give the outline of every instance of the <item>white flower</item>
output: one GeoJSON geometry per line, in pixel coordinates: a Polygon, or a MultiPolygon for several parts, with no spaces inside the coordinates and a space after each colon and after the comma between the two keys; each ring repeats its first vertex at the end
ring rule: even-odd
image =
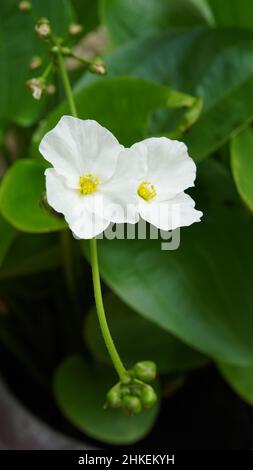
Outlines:
{"type": "Polygon", "coordinates": [[[188,195],[184,193],[184,190],[194,185],[194,181],[196,176],[196,166],[192,159],[188,155],[187,148],[184,143],[163,137],[159,138],[150,138],[133,145],[132,149],[136,150],[142,160],[142,164],[145,169],[142,174],[137,186],[138,200],[138,207],[139,213],[142,218],[158,228],[166,231],[177,228],[181,226],[187,226],[200,220],[203,213],[194,209],[195,204],[192,198],[188,195]]]}
{"type": "Polygon", "coordinates": [[[137,202],[136,186],[138,178],[138,166],[140,162],[134,150],[125,149],[110,132],[93,120],[83,120],[68,116],[63,116],[54,129],[47,133],[41,141],[39,149],[46,160],[54,166],[46,170],[46,187],[48,203],[58,212],[63,213],[74,235],[79,238],[89,239],[103,232],[111,222],[120,223],[136,223],[139,218],[137,202]]]}

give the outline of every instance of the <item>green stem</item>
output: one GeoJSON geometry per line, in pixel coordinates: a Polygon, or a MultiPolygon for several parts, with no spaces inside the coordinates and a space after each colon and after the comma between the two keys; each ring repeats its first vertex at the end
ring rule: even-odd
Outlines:
{"type": "Polygon", "coordinates": [[[41,77],[42,80],[46,81],[48,77],[52,71],[53,67],[53,63],[51,62],[50,62],[43,73],[41,77]]]}
{"type": "Polygon", "coordinates": [[[77,117],[77,111],[73,96],[71,87],[68,75],[65,66],[64,60],[60,52],[58,54],[58,59],[59,67],[62,78],[65,91],[70,110],[72,116],[77,117]]]}
{"type": "Polygon", "coordinates": [[[79,62],[83,65],[87,67],[88,67],[93,64],[92,63],[92,62],[81,57],[72,52],[71,55],[71,57],[79,62]]]}
{"type": "Polygon", "coordinates": [[[120,358],[110,333],[105,314],[101,289],[101,288],[98,259],[97,248],[97,240],[94,238],[90,240],[90,249],[92,272],[94,289],[94,293],[97,311],[98,316],[103,337],[109,353],[115,368],[120,378],[123,376],[126,371],[120,358]]]}
{"type": "MultiPolygon", "coordinates": [[[[100,278],[97,249],[97,242],[95,238],[90,240],[90,247],[92,274],[95,300],[98,317],[103,337],[110,356],[116,370],[120,379],[124,375],[126,371],[118,353],[111,335],[106,318],[103,302],[100,279],[100,278]]],[[[60,52],[58,54],[58,59],[59,67],[62,78],[65,91],[67,99],[71,113],[74,117],[77,117],[77,112],[74,100],[70,83],[67,72],[65,67],[64,60],[60,52]]]]}

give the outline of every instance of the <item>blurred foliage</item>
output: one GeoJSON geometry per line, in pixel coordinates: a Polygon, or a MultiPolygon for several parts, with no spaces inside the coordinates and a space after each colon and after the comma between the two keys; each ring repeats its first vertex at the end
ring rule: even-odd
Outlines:
{"type": "MultiPolygon", "coordinates": [[[[0,31],[2,45],[0,49],[0,61],[2,65],[2,72],[0,78],[0,122],[4,125],[14,122],[24,126],[28,126],[35,122],[42,113],[46,105],[45,99],[38,103],[31,96],[26,90],[26,82],[31,74],[29,70],[29,63],[32,57],[36,55],[40,55],[46,64],[48,59],[44,51],[44,47],[34,33],[34,23],[33,19],[29,14],[21,13],[18,9],[18,0],[1,0],[0,31]]],[[[33,13],[35,17],[48,17],[52,24],[57,34],[62,35],[66,37],[69,23],[74,19],[74,12],[68,0],[56,0],[52,2],[51,0],[33,0],[33,13]]]]}
{"type": "MultiPolygon", "coordinates": [[[[131,367],[134,363],[137,357],[142,358],[152,357],[152,359],[156,364],[160,373],[174,373],[202,366],[207,363],[207,358],[159,327],[137,315],[115,296],[111,293],[105,297],[104,302],[105,308],[108,313],[108,321],[115,343],[119,345],[123,361],[127,367],[131,367]]],[[[93,355],[100,363],[110,365],[110,361],[99,327],[95,307],[94,305],[87,315],[84,327],[84,335],[86,343],[93,355]]]]}
{"type": "MultiPolygon", "coordinates": [[[[198,175],[193,195],[204,214],[201,224],[182,230],[180,248],[176,251],[161,251],[161,240],[99,240],[99,255],[106,294],[105,299],[109,322],[123,358],[129,367],[140,356],[156,360],[161,375],[170,381],[193,369],[214,360],[224,378],[241,397],[252,405],[253,401],[252,369],[253,365],[252,327],[253,231],[253,135],[251,125],[253,117],[253,5],[251,0],[62,0],[33,0],[33,15],[48,17],[56,33],[67,40],[69,25],[74,22],[83,25],[83,35],[71,40],[81,49],[87,40],[86,34],[103,25],[110,42],[104,59],[108,68],[108,77],[98,77],[81,69],[71,75],[79,117],[95,119],[112,131],[123,144],[127,145],[151,135],[171,135],[184,141],[198,165],[198,175]]],[[[93,303],[87,244],[70,239],[67,256],[72,259],[77,298],[74,305],[64,280],[65,245],[61,236],[67,225],[43,204],[45,162],[38,153],[38,144],[43,136],[68,109],[57,77],[52,77],[57,89],[54,97],[45,96],[37,103],[26,90],[26,79],[42,74],[50,59],[35,34],[33,17],[19,11],[17,0],[2,0],[0,22],[2,72],[0,79],[0,152],[2,180],[0,186],[0,341],[43,387],[49,387],[63,413],[73,425],[88,435],[106,443],[122,444],[133,443],[148,433],[157,417],[158,407],[132,419],[111,410],[102,411],[104,393],[111,384],[113,373],[97,324],[93,303]],[[15,133],[24,137],[17,153],[11,151],[8,132],[15,125],[15,133]],[[39,53],[43,62],[38,71],[29,70],[30,59],[39,53]]]]}
{"type": "Polygon", "coordinates": [[[107,26],[111,37],[114,44],[121,44],[133,39],[143,36],[167,30],[171,27],[188,27],[197,25],[206,24],[207,20],[205,16],[204,11],[197,7],[193,1],[189,0],[149,0],[148,2],[145,0],[101,0],[101,10],[102,20],[107,26]]]}
{"type": "Polygon", "coordinates": [[[253,146],[253,132],[250,128],[246,128],[244,131],[234,137],[231,141],[231,164],[234,177],[238,190],[241,196],[243,201],[247,204],[250,210],[253,211],[253,186],[252,182],[253,166],[252,150],[253,146]]]}
{"type": "Polygon", "coordinates": [[[253,14],[253,5],[251,0],[231,0],[227,1],[213,0],[208,0],[209,4],[211,8],[216,25],[219,26],[233,27],[251,29],[252,28],[253,14]]]}

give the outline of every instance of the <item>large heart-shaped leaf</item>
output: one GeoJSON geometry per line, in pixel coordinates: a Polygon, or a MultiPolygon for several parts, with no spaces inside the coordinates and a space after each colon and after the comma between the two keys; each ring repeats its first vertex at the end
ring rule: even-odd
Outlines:
{"type": "Polygon", "coordinates": [[[66,227],[65,222],[60,218],[54,215],[41,206],[40,202],[45,190],[45,186],[44,167],[35,161],[28,159],[24,159],[18,161],[12,166],[3,179],[0,190],[0,210],[5,219],[15,227],[25,232],[38,233],[48,232],[62,229],[66,227]]]}
{"type": "MultiPolygon", "coordinates": [[[[99,254],[102,276],[114,291],[129,305],[146,318],[173,333],[182,340],[218,360],[238,364],[252,363],[253,359],[252,329],[253,325],[252,281],[253,273],[252,257],[253,253],[252,237],[253,233],[253,225],[241,208],[222,201],[213,207],[209,206],[207,202],[201,208],[204,212],[203,221],[181,231],[181,244],[177,251],[161,251],[161,240],[99,240],[99,254]]],[[[209,192],[215,190],[215,178],[212,182],[208,179],[209,192]]],[[[204,180],[201,185],[206,187],[204,180]]]]}
{"type": "Polygon", "coordinates": [[[15,229],[4,219],[0,216],[0,268],[11,245],[15,237],[15,229]]]}
{"type": "Polygon", "coordinates": [[[61,258],[60,245],[53,235],[49,234],[46,234],[42,237],[35,235],[19,234],[16,238],[6,256],[5,257],[0,270],[0,280],[7,279],[20,276],[24,276],[41,272],[52,269],[58,266],[62,263],[61,258]]]}
{"type": "Polygon", "coordinates": [[[99,23],[99,0],[71,0],[73,6],[76,12],[78,22],[82,24],[84,28],[84,32],[85,34],[90,31],[94,29],[99,23]]]}
{"type": "MultiPolygon", "coordinates": [[[[148,359],[156,362],[159,373],[169,373],[182,371],[204,365],[207,361],[206,357],[192,349],[164,330],[136,314],[113,294],[109,294],[104,299],[104,303],[112,336],[120,351],[120,354],[126,367],[130,367],[139,360],[148,359]]],[[[95,307],[93,307],[86,318],[84,332],[87,345],[94,356],[101,362],[108,365],[112,365],[102,337],[99,326],[95,307]]]]}
{"type": "Polygon", "coordinates": [[[206,24],[206,19],[203,11],[199,8],[190,0],[159,0],[159,2],[156,0],[101,0],[101,6],[102,20],[107,26],[110,35],[114,43],[121,44],[137,37],[149,34],[163,31],[171,27],[177,27],[192,26],[198,24],[206,24]]]}
{"type": "Polygon", "coordinates": [[[252,129],[248,128],[238,135],[233,138],[231,142],[231,161],[232,169],[237,188],[242,198],[249,208],[253,211],[253,159],[252,155],[253,149],[253,133],[252,129]]]}
{"type": "Polygon", "coordinates": [[[237,27],[252,28],[253,22],[253,4],[251,0],[231,0],[227,1],[215,0],[207,0],[210,6],[215,20],[216,25],[221,26],[237,27]]]}
{"type": "Polygon", "coordinates": [[[224,378],[235,391],[246,401],[251,405],[253,405],[253,365],[246,367],[223,363],[219,363],[218,366],[219,369],[224,378]]]}
{"type": "Polygon", "coordinates": [[[129,444],[138,441],[147,434],[152,427],[158,412],[159,405],[154,406],[152,409],[144,411],[139,416],[129,416],[125,415],[119,410],[107,409],[103,409],[106,394],[109,388],[116,382],[117,378],[113,372],[105,366],[97,366],[93,364],[88,364],[81,356],[73,356],[66,359],[56,372],[54,383],[54,387],[55,395],[58,405],[63,413],[75,426],[88,435],[104,442],[115,444],[129,444]]]}
{"type": "MultiPolygon", "coordinates": [[[[152,113],[159,108],[183,108],[185,112],[182,118],[178,124],[178,129],[185,129],[191,126],[193,122],[197,119],[201,109],[201,101],[192,96],[175,91],[169,88],[156,83],[131,77],[123,77],[119,78],[108,78],[101,81],[97,81],[78,90],[75,94],[75,99],[79,117],[85,119],[94,119],[112,131],[122,144],[128,146],[143,138],[147,130],[149,120],[152,113]]],[[[35,135],[33,140],[32,153],[33,156],[37,155],[39,142],[45,133],[54,126],[61,116],[69,113],[68,105],[65,103],[60,106],[50,115],[45,124],[41,126],[35,135]]]]}
{"type": "MultiPolygon", "coordinates": [[[[224,29],[217,29],[193,28],[183,32],[171,32],[133,41],[127,45],[117,49],[107,60],[109,73],[116,75],[126,74],[159,81],[172,87],[203,98],[204,105],[201,117],[185,137],[185,141],[189,147],[192,156],[197,160],[203,159],[226,142],[234,132],[239,130],[247,122],[253,119],[252,107],[253,91],[253,33],[249,31],[224,29]]],[[[166,133],[171,121],[171,115],[166,114],[161,127],[161,132],[166,133]]],[[[84,86],[91,77],[86,77],[77,84],[78,89],[84,86]]]]}
{"type": "Polygon", "coordinates": [[[1,0],[0,33],[1,44],[0,51],[1,72],[0,77],[0,120],[6,123],[13,122],[23,125],[28,125],[35,121],[41,113],[42,109],[45,105],[45,99],[39,103],[32,98],[30,94],[26,89],[26,82],[30,75],[29,70],[29,63],[32,56],[39,54],[43,56],[46,65],[48,59],[45,53],[45,46],[36,36],[34,30],[34,22],[33,18],[47,17],[50,21],[55,32],[60,35],[66,35],[68,25],[73,18],[73,12],[69,0],[42,0],[32,0],[33,16],[29,14],[20,12],[18,6],[19,2],[16,0],[1,0]]]}

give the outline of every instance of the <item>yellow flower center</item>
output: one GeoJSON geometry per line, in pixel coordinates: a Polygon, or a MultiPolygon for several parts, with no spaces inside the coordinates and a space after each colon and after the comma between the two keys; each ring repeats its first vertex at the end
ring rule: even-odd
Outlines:
{"type": "Polygon", "coordinates": [[[157,193],[154,186],[150,182],[144,181],[139,185],[137,192],[140,197],[147,201],[151,201],[157,194],[157,193]]]}
{"type": "Polygon", "coordinates": [[[79,189],[80,194],[84,195],[88,195],[97,192],[99,183],[99,181],[98,177],[90,173],[85,173],[84,175],[80,176],[79,181],[80,186],[79,189]]]}

